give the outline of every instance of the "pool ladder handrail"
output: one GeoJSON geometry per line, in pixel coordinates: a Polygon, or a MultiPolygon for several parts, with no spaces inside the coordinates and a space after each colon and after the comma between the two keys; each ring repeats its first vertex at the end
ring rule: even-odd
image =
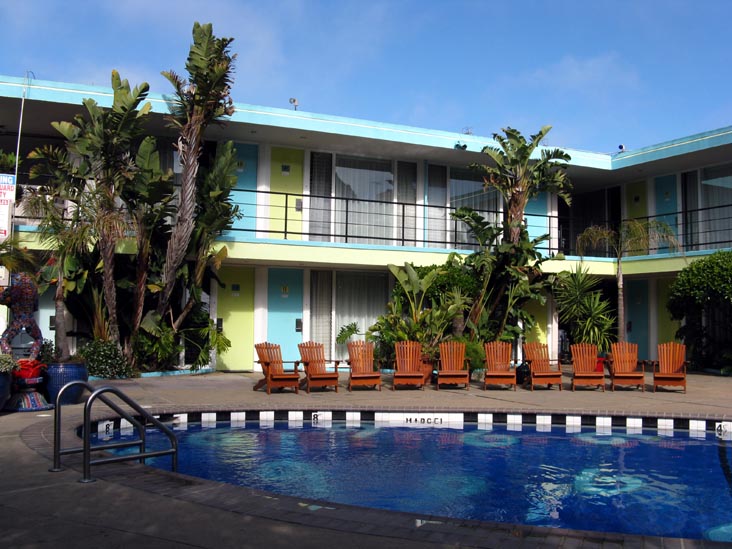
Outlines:
{"type": "Polygon", "coordinates": [[[115,387],[107,386],[95,388],[85,381],[79,380],[66,383],[58,393],[55,403],[54,424],[53,467],[48,470],[52,472],[63,471],[61,464],[61,455],[83,453],[83,476],[80,482],[87,483],[96,481],[91,475],[91,465],[137,460],[144,464],[146,458],[171,455],[173,472],[177,472],[178,464],[178,441],[173,431],[146,410],[137,402],[115,387]],[[131,423],[137,429],[139,440],[91,445],[91,412],[93,404],[98,399],[121,417],[131,423]],[[83,446],[61,449],[62,395],[74,386],[81,386],[91,393],[87,398],[84,405],[83,446]],[[169,449],[153,451],[145,451],[145,430],[146,422],[151,423],[166,435],[172,445],[169,449]],[[109,456],[91,459],[91,451],[97,451],[130,447],[139,446],[139,452],[133,454],[109,456]],[[139,421],[131,414],[104,395],[111,392],[140,415],[143,421],[139,421]]]}

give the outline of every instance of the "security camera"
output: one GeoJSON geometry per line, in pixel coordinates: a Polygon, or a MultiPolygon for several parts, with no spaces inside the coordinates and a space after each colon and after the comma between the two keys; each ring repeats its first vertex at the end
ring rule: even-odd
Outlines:
{"type": "Polygon", "coordinates": [[[624,144],[620,144],[618,147],[619,151],[621,151],[622,152],[626,150],[624,144]]]}
{"type": "Polygon", "coordinates": [[[289,99],[289,103],[292,105],[296,111],[299,104],[297,98],[296,98],[293,97],[289,99]]]}

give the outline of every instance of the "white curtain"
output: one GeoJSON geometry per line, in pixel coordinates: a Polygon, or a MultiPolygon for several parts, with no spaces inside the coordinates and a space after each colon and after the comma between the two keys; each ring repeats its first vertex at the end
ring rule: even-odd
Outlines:
{"type": "Polygon", "coordinates": [[[416,246],[416,237],[417,211],[416,207],[417,189],[417,165],[413,162],[397,162],[397,176],[398,224],[396,237],[398,240],[397,245],[416,246]]]}
{"type": "MultiPolygon", "coordinates": [[[[480,174],[465,168],[450,168],[450,206],[452,211],[456,210],[461,207],[468,207],[479,213],[486,221],[496,225],[500,224],[501,195],[494,189],[485,190],[483,178],[480,174]]],[[[468,235],[467,227],[461,222],[457,222],[455,226],[454,243],[459,244],[466,244],[465,248],[470,249],[478,243],[468,235]]]]}
{"type": "Polygon", "coordinates": [[[332,324],[332,283],[333,275],[332,271],[311,271],[310,298],[310,323],[311,329],[310,340],[323,343],[327,356],[332,348],[333,335],[332,324]]]}
{"type": "Polygon", "coordinates": [[[732,164],[727,164],[720,166],[705,168],[702,172],[702,197],[704,208],[701,219],[703,233],[701,241],[706,244],[709,249],[728,247],[732,237],[732,209],[727,205],[732,204],[732,164]]]}
{"type": "Polygon", "coordinates": [[[391,244],[394,234],[393,202],[394,198],[394,180],[391,161],[338,155],[336,159],[335,181],[336,211],[336,231],[340,242],[375,244],[391,244]]]}
{"type": "Polygon", "coordinates": [[[447,200],[447,168],[444,166],[428,165],[428,183],[426,213],[427,220],[427,247],[444,248],[448,240],[446,232],[447,228],[446,210],[447,200]]]}
{"type": "MultiPolygon", "coordinates": [[[[360,332],[364,333],[376,321],[377,317],[385,313],[388,299],[388,278],[387,273],[379,272],[374,273],[364,272],[339,271],[335,274],[336,278],[335,329],[336,334],[344,326],[353,322],[357,324],[360,332]]],[[[336,357],[345,358],[347,354],[346,345],[336,345],[336,357]]]]}
{"type": "Polygon", "coordinates": [[[315,241],[330,241],[331,227],[331,205],[332,179],[332,155],[328,153],[321,153],[313,152],[311,158],[309,224],[310,240],[315,241]]]}

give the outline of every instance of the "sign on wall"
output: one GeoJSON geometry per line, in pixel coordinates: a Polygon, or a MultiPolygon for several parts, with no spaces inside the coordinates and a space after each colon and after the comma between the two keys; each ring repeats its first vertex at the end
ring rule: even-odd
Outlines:
{"type": "MultiPolygon", "coordinates": [[[[14,175],[6,174],[0,174],[0,242],[4,241],[10,236],[12,228],[12,220],[15,203],[16,189],[16,180],[14,175]]],[[[0,267],[0,286],[5,286],[9,285],[9,274],[4,267],[0,267]]]]}

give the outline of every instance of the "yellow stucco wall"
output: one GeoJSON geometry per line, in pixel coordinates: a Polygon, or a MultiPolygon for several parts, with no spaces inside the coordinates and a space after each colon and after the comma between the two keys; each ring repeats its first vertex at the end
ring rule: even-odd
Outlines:
{"type": "Polygon", "coordinates": [[[533,315],[536,320],[536,325],[532,330],[526,333],[525,338],[526,342],[535,342],[548,343],[547,323],[548,305],[542,305],[535,301],[531,301],[523,308],[528,312],[533,315]]]}

